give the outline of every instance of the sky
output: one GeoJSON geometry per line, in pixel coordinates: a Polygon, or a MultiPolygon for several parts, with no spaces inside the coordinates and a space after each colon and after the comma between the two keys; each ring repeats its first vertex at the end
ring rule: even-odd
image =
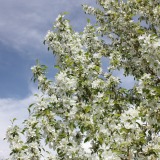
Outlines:
{"type": "MultiPolygon", "coordinates": [[[[17,123],[21,124],[28,115],[27,107],[35,101],[34,94],[38,92],[37,87],[31,80],[32,74],[30,68],[36,63],[36,59],[39,59],[40,63],[48,66],[51,72],[50,77],[51,79],[56,74],[57,70],[53,68],[55,61],[54,57],[51,52],[48,52],[47,47],[43,45],[44,36],[46,35],[47,31],[52,29],[53,23],[58,15],[63,12],[69,12],[68,18],[76,31],[82,31],[87,21],[87,17],[92,18],[86,15],[85,15],[82,9],[81,4],[88,4],[95,5],[95,0],[34,0],[30,1],[14,0],[0,0],[0,160],[8,157],[10,151],[7,142],[3,140],[6,130],[11,123],[10,121],[15,117],[18,119],[17,123]]],[[[135,82],[132,77],[123,78],[122,72],[116,72],[115,74],[123,79],[123,83],[128,87],[135,82]]],[[[103,59],[103,67],[107,67],[107,60],[103,59]]]]}

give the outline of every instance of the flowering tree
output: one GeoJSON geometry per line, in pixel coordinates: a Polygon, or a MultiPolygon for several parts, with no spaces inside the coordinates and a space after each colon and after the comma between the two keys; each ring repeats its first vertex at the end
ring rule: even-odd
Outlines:
{"type": "Polygon", "coordinates": [[[38,81],[38,86],[43,94],[38,96],[37,103],[31,104],[28,109],[30,114],[29,118],[24,121],[24,129],[14,124],[7,131],[6,139],[9,141],[11,150],[10,159],[19,160],[37,160],[41,159],[54,160],[160,160],[160,17],[160,0],[127,0],[127,2],[120,0],[96,0],[100,7],[94,8],[83,4],[83,9],[87,13],[95,16],[97,23],[93,26],[88,20],[88,22],[82,33],[75,32],[63,14],[58,16],[54,25],[53,31],[48,31],[44,42],[58,59],[56,67],[60,70],[55,77],[55,81],[48,80],[45,75],[47,67],[38,63],[32,69],[34,77],[34,81],[38,81]],[[120,86],[120,79],[112,75],[112,71],[117,70],[124,69],[124,76],[131,75],[135,78],[136,82],[132,89],[126,89],[120,86]],[[102,68],[101,61],[102,56],[110,59],[108,71],[104,72],[102,68]],[[47,151],[42,141],[51,149],[47,151]],[[87,151],[84,146],[87,144],[90,147],[87,151]],[[106,42],[106,38],[110,39],[111,43],[106,42]]]}

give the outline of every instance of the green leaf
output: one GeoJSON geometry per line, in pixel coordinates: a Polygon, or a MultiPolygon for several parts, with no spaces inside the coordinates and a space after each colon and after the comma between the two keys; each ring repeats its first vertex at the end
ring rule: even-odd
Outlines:
{"type": "Polygon", "coordinates": [[[139,29],[138,28],[137,33],[141,35],[145,33],[143,29],[139,29]]]}
{"type": "Polygon", "coordinates": [[[64,132],[60,134],[59,137],[60,139],[61,137],[61,139],[66,137],[66,134],[64,132]]]}
{"type": "Polygon", "coordinates": [[[72,143],[68,143],[67,145],[69,146],[73,146],[72,143]]]}
{"type": "Polygon", "coordinates": [[[88,17],[87,22],[90,23],[90,19],[88,17]]]}
{"type": "Polygon", "coordinates": [[[65,15],[69,14],[69,12],[64,12],[61,14],[65,15]]]}
{"type": "Polygon", "coordinates": [[[87,113],[91,111],[91,106],[86,106],[84,110],[85,113],[87,113]]]}
{"type": "Polygon", "coordinates": [[[90,137],[86,137],[84,141],[84,143],[88,142],[91,138],[90,137]]]}
{"type": "Polygon", "coordinates": [[[15,118],[14,117],[11,121],[11,122],[13,125],[14,121],[18,120],[15,118]]]}
{"type": "Polygon", "coordinates": [[[33,103],[29,105],[28,109],[29,113],[31,112],[30,108],[36,103],[33,103]]]}
{"type": "Polygon", "coordinates": [[[60,68],[59,65],[54,65],[54,69],[55,68],[59,69],[60,68]]]}
{"type": "Polygon", "coordinates": [[[69,125],[70,129],[73,131],[75,127],[74,122],[71,122],[69,125]]]}
{"type": "Polygon", "coordinates": [[[20,149],[24,150],[28,148],[29,147],[25,145],[26,146],[24,146],[20,149]]]}
{"type": "Polygon", "coordinates": [[[13,122],[18,119],[14,118],[13,117],[13,122]]]}
{"type": "Polygon", "coordinates": [[[80,130],[83,134],[85,130],[85,128],[86,127],[82,126],[81,125],[80,130]]]}
{"type": "Polygon", "coordinates": [[[104,144],[103,143],[103,139],[104,138],[100,137],[98,139],[100,145],[104,144]]]}
{"type": "Polygon", "coordinates": [[[99,66],[95,66],[94,68],[97,72],[101,69],[100,68],[99,66]]]}

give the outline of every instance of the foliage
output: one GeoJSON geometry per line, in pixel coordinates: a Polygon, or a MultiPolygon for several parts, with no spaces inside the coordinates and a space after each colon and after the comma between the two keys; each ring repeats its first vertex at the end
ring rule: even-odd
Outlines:
{"type": "Polygon", "coordinates": [[[70,25],[68,20],[64,18],[64,14],[59,15],[54,24],[53,31],[48,31],[45,39],[45,43],[57,58],[57,63],[56,67],[59,71],[55,78],[54,82],[50,81],[45,75],[47,67],[38,63],[32,69],[34,77],[34,81],[38,81],[38,86],[43,94],[38,96],[38,102],[29,106],[30,117],[24,123],[24,129],[14,124],[8,129],[6,137],[10,144],[11,152],[10,159],[22,160],[26,159],[38,160],[42,158],[49,160],[142,160],[160,160],[160,17],[160,4],[159,0],[127,0],[127,2],[120,0],[97,0],[98,8],[94,8],[83,4],[84,11],[88,14],[94,15],[97,21],[96,25],[92,25],[89,20],[82,33],[75,32],[70,25]],[[136,82],[132,89],[126,89],[120,86],[120,79],[112,74],[117,69],[123,69],[126,76],[131,75],[135,78],[136,82]],[[107,73],[103,71],[101,63],[102,56],[111,59],[107,73]],[[52,151],[47,151],[43,145],[42,140],[49,146],[52,151]],[[84,148],[85,144],[90,146],[89,151],[84,148]],[[105,42],[108,37],[112,43],[105,42]],[[26,137],[24,141],[22,137],[22,135],[26,137]]]}

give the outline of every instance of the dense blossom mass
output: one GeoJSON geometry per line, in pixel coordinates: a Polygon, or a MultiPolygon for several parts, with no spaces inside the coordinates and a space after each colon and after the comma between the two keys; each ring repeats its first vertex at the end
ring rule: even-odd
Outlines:
{"type": "Polygon", "coordinates": [[[44,42],[57,58],[57,62],[56,66],[59,70],[54,81],[48,80],[45,74],[47,67],[38,63],[32,69],[34,77],[34,81],[38,81],[38,87],[41,91],[43,95],[37,95],[37,103],[31,104],[28,109],[30,114],[29,118],[24,121],[24,127],[21,128],[13,123],[11,127],[7,130],[6,138],[10,144],[11,153],[9,159],[14,160],[38,160],[42,159],[49,160],[160,160],[160,17],[160,0],[96,0],[99,7],[95,8],[87,5],[83,5],[84,12],[95,16],[96,20],[96,24],[91,24],[89,20],[83,32],[79,33],[74,31],[63,13],[56,18],[53,31],[48,31],[44,42]],[[135,86],[131,89],[126,89],[121,86],[121,79],[112,74],[114,70],[120,70],[124,69],[124,76],[131,75],[135,78],[135,86]],[[110,60],[109,66],[107,71],[102,68],[101,60],[103,56],[110,60]],[[106,39],[110,39],[111,43],[107,43],[106,39]],[[89,148],[83,147],[87,144],[89,148]],[[49,146],[48,151],[45,145],[49,146]]]}

